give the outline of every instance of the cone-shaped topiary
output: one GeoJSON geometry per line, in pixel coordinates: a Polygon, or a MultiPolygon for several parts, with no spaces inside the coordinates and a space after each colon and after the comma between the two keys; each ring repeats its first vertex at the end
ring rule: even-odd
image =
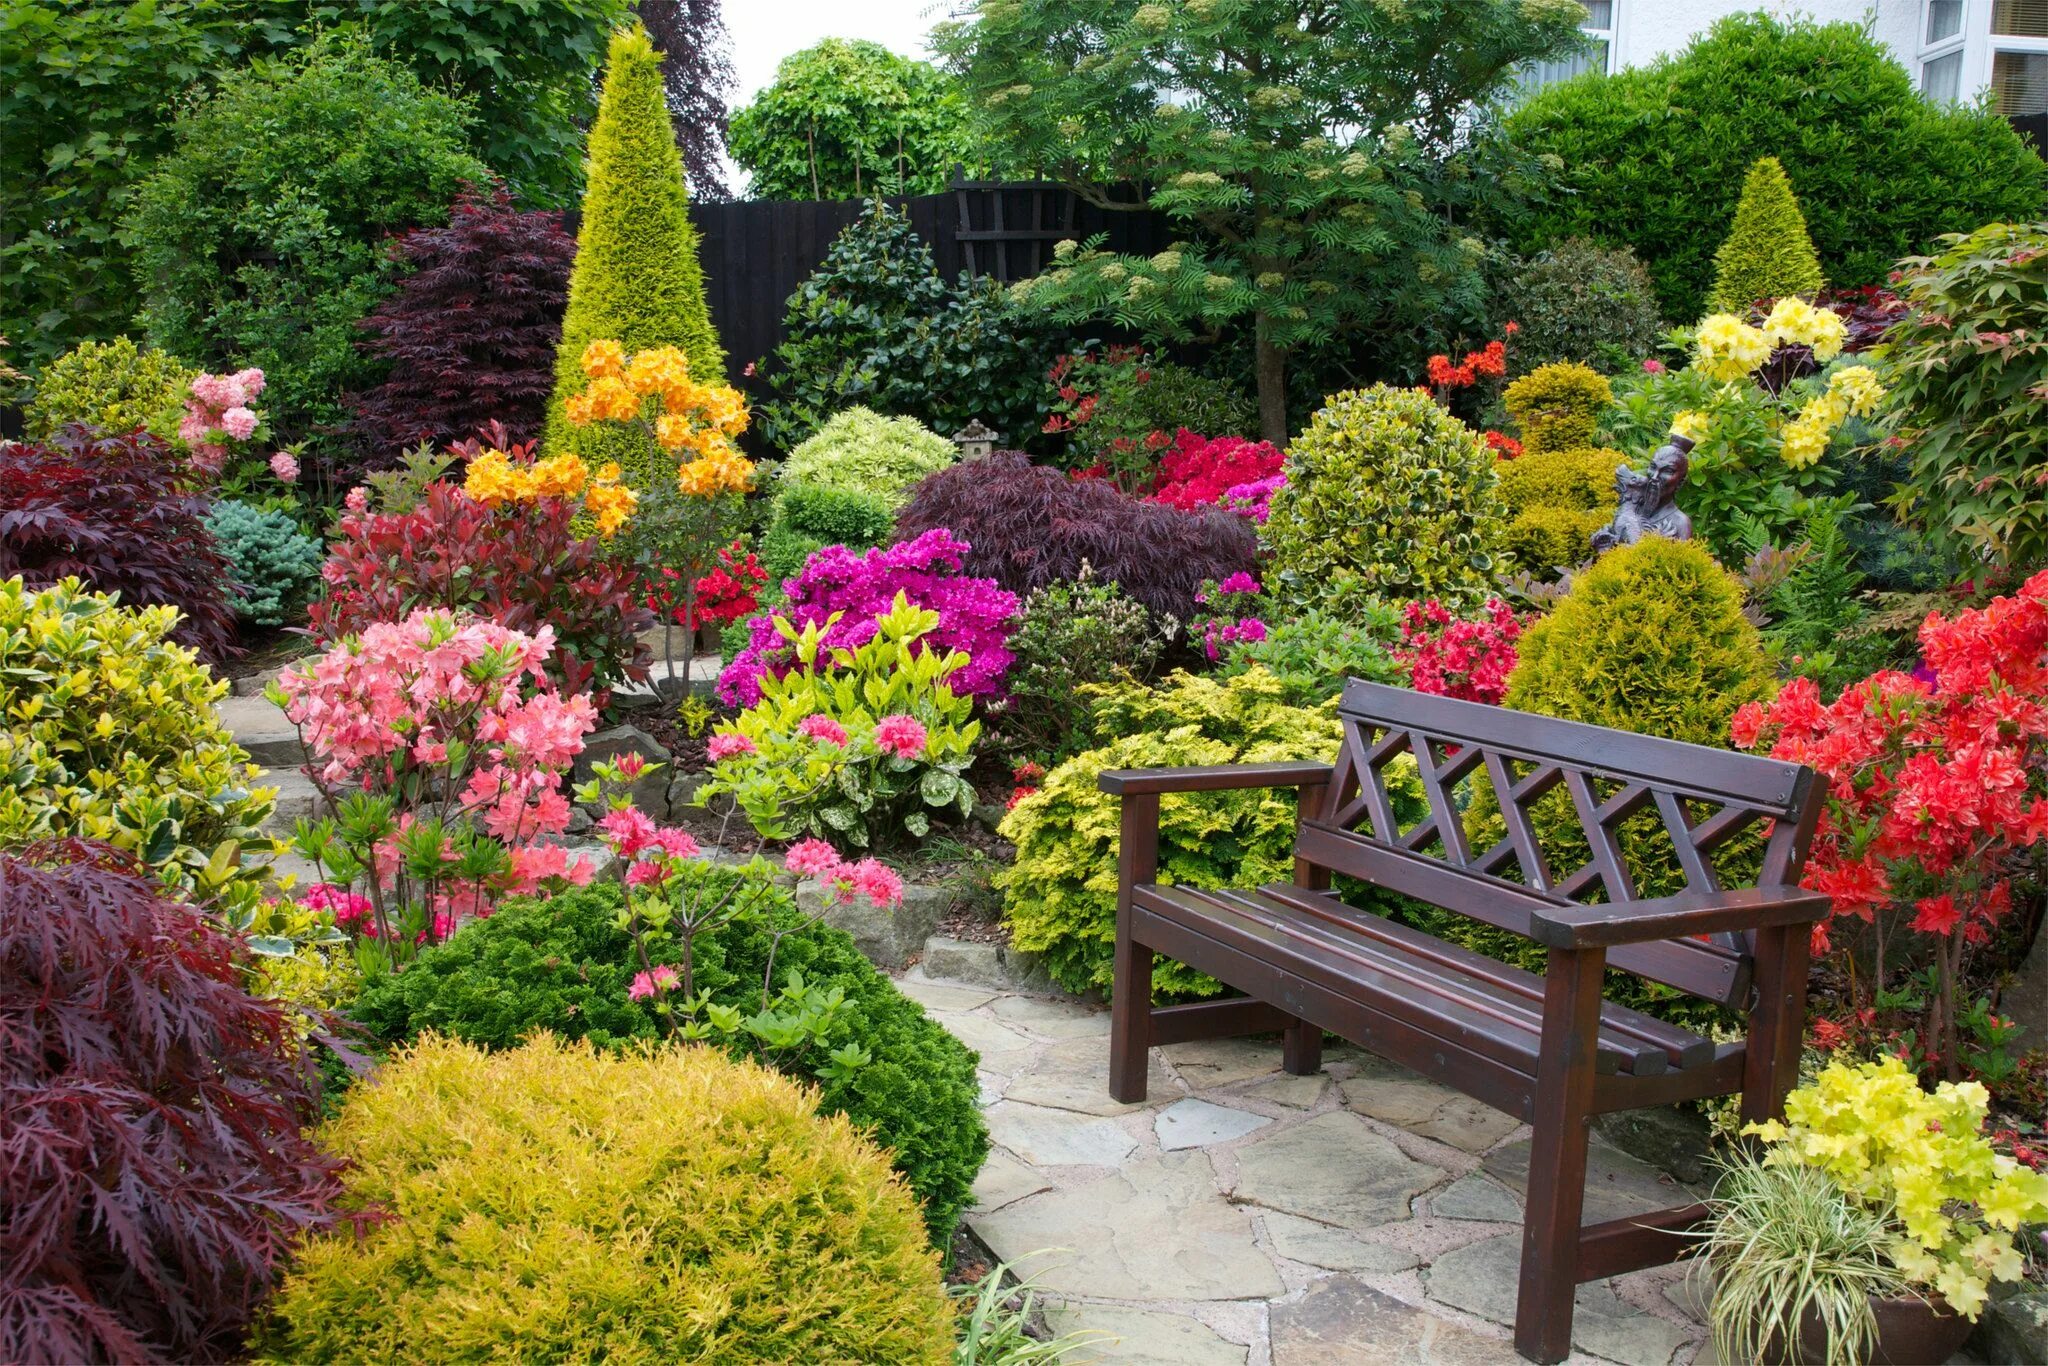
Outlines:
{"type": "Polygon", "coordinates": [[[1824,283],[1819,261],[1796,197],[1784,169],[1776,157],[1762,157],[1749,169],[1729,236],[1715,255],[1716,277],[1710,302],[1715,310],[1743,315],[1757,300],[1818,293],[1824,283]]]}
{"type": "Polygon", "coordinates": [[[589,139],[588,186],[556,366],[556,388],[548,410],[546,445],[551,452],[573,451],[593,463],[618,459],[632,484],[644,488],[656,473],[673,471],[675,459],[635,430],[612,422],[579,429],[565,421],[563,402],[587,383],[579,361],[589,341],[616,339],[629,354],[660,346],[676,346],[686,354],[693,377],[710,383],[724,380],[724,355],[705,304],[696,230],[691,223],[681,161],[663,95],[660,56],[637,23],[613,34],[599,113],[589,139]]]}
{"type": "Polygon", "coordinates": [[[1553,612],[1524,632],[1504,703],[1511,708],[1705,745],[1726,746],[1733,713],[1744,703],[1772,695],[1774,678],[1757,629],[1744,617],[1742,585],[1699,544],[1650,537],[1635,545],[1611,551],[1581,575],[1553,612]]]}

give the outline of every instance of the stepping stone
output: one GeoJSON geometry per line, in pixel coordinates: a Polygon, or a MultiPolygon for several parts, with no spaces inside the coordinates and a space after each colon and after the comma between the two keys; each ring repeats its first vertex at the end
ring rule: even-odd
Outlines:
{"type": "Polygon", "coordinates": [[[1000,1023],[980,1015],[932,1010],[927,1012],[930,1018],[980,1055],[984,1065],[997,1070],[1010,1070],[1004,1064],[1014,1064],[1022,1061],[1032,1046],[1030,1039],[1000,1023]]]}
{"type": "Polygon", "coordinates": [[[993,1141],[1033,1166],[1116,1166],[1137,1147],[1135,1139],[1114,1121],[1004,1101],[989,1108],[984,1114],[993,1141]]]}
{"type": "Polygon", "coordinates": [[[1035,1169],[1001,1151],[993,1151],[989,1156],[973,1184],[974,1208],[981,1211],[992,1211],[1051,1187],[1051,1183],[1041,1177],[1035,1169]]]}
{"type": "Polygon", "coordinates": [[[227,696],[215,704],[220,719],[255,762],[267,768],[283,770],[295,769],[307,760],[307,752],[297,730],[280,709],[261,696],[249,697],[227,696]]]}
{"type": "Polygon", "coordinates": [[[1393,1298],[1352,1277],[1338,1276],[1314,1282],[1300,1298],[1273,1305],[1270,1317],[1272,1366],[1361,1366],[1365,1363],[1426,1363],[1430,1366],[1521,1366],[1512,1346],[1393,1298]]]}
{"type": "Polygon", "coordinates": [[[1382,1059],[1367,1057],[1361,1064],[1361,1072],[1339,1084],[1345,1104],[1352,1109],[1421,1136],[1449,1144],[1472,1153],[1484,1152],[1520,1126],[1518,1119],[1382,1059]]]}
{"type": "Polygon", "coordinates": [[[1300,1076],[1284,1074],[1251,1088],[1247,1094],[1287,1107],[1306,1110],[1315,1108],[1331,1084],[1331,1079],[1323,1074],[1300,1076]]]}
{"type": "MultiPolygon", "coordinates": [[[[1695,1197],[1689,1190],[1656,1169],[1595,1137],[1590,1143],[1585,1200],[1581,1223],[1590,1224],[1690,1203],[1695,1197]]],[[[1481,1163],[1486,1171],[1526,1197],[1530,1141],[1526,1139],[1490,1152],[1481,1163]]]]}
{"type": "MultiPolygon", "coordinates": [[[[1005,1091],[1006,1099],[1105,1116],[1128,1113],[1145,1106],[1115,1102],[1108,1092],[1108,1041],[1098,1038],[1081,1038],[1059,1042],[1047,1048],[1024,1074],[1014,1077],[1005,1091]]],[[[1179,1099],[1183,1093],[1155,1050],[1148,1058],[1148,1104],[1165,1104],[1179,1099]]]]}
{"type": "Polygon", "coordinates": [[[926,974],[933,979],[988,987],[1002,991],[1050,991],[1055,989],[1038,955],[1009,946],[966,941],[935,935],[926,941],[922,961],[926,974]]]}
{"type": "Polygon", "coordinates": [[[1189,1098],[1177,1102],[1158,1113],[1154,1122],[1162,1150],[1168,1152],[1232,1141],[1271,1123],[1269,1118],[1197,1099],[1189,1098]]]}
{"type": "Polygon", "coordinates": [[[1444,1180],[1443,1170],[1411,1159],[1354,1114],[1333,1111],[1245,1146],[1236,1153],[1239,1175],[1233,1197],[1239,1200],[1357,1230],[1408,1219],[1413,1198],[1444,1180]]]}
{"type": "Polygon", "coordinates": [[[1430,1203],[1431,1213],[1437,1217],[1464,1220],[1520,1223],[1524,1213],[1522,1202],[1513,1192],[1474,1173],[1459,1179],[1433,1197],[1430,1203]]]}
{"type": "MultiPolygon", "coordinates": [[[[1629,1366],[1666,1366],[1695,1339],[1673,1322],[1639,1310],[1621,1300],[1605,1281],[1579,1285],[1575,1297],[1573,1343],[1581,1350],[1629,1366]]],[[[1520,1232],[1482,1240],[1439,1256],[1424,1274],[1427,1293],[1433,1299],[1499,1324],[1512,1326],[1519,1286],[1520,1232]]]]}
{"type": "Polygon", "coordinates": [[[1185,1152],[1142,1159],[1113,1175],[1082,1186],[1049,1192],[989,1214],[970,1214],[968,1223],[1000,1259],[1013,1262],[1045,1249],[1068,1249],[1033,1261],[1037,1284],[1050,1294],[1141,1301],[1266,1300],[1286,1292],[1270,1258],[1255,1245],[1250,1213],[1227,1202],[1217,1191],[1214,1171],[1205,1153],[1185,1152]]]}
{"type": "Polygon", "coordinates": [[[929,1009],[962,1012],[971,1011],[995,998],[994,991],[937,983],[921,977],[906,975],[895,979],[895,984],[901,993],[929,1009]]]}
{"type": "Polygon", "coordinates": [[[1030,1033],[1053,1039],[1088,1038],[1106,1038],[1110,1025],[1108,1012],[1074,1003],[1020,995],[1010,995],[998,998],[991,1009],[997,1017],[1030,1033]]]}
{"type": "Polygon", "coordinates": [[[983,1110],[997,1103],[1002,1097],[1002,1089],[1006,1082],[1005,1078],[986,1071],[977,1070],[978,1104],[983,1110]]]}
{"type": "Polygon", "coordinates": [[[1272,1211],[1263,1217],[1271,1249],[1279,1256],[1331,1270],[1392,1274],[1410,1269],[1420,1263],[1417,1255],[1382,1244],[1368,1242],[1350,1233],[1314,1220],[1272,1211]]]}
{"type": "Polygon", "coordinates": [[[1260,1040],[1225,1038],[1170,1045],[1157,1050],[1172,1064],[1191,1089],[1201,1090],[1278,1072],[1282,1065],[1281,1047],[1277,1039],[1260,1040]]]}
{"type": "Polygon", "coordinates": [[[952,904],[953,889],[907,884],[897,905],[879,906],[863,897],[848,901],[828,896],[822,883],[806,879],[797,887],[796,900],[799,911],[847,932],[863,955],[885,970],[901,970],[916,956],[952,904]]]}
{"type": "Polygon", "coordinates": [[[1045,1306],[1047,1325],[1056,1336],[1072,1333],[1095,1334],[1074,1360],[1118,1363],[1122,1366],[1245,1366],[1249,1348],[1225,1340],[1197,1319],[1182,1315],[1117,1306],[1076,1303],[1045,1306]]]}
{"type": "Polygon", "coordinates": [[[314,820],[326,814],[324,799],[310,779],[294,768],[266,772],[258,785],[277,788],[276,802],[271,814],[264,823],[265,832],[281,839],[291,839],[299,819],[314,820]]]}

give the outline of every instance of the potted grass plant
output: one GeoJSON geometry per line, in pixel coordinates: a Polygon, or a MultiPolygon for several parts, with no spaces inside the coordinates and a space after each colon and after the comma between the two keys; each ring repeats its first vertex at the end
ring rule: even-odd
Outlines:
{"type": "Polygon", "coordinates": [[[1997,1151],[1984,1132],[1989,1095],[1976,1082],[1944,1083],[1927,1092],[1899,1059],[1888,1056],[1873,1062],[1834,1062],[1787,1098],[1785,1120],[1746,1126],[1760,1144],[1730,1161],[1716,1192],[1701,1251],[1714,1273],[1709,1319],[1720,1356],[1729,1363],[1793,1362],[1829,1366],[1946,1361],[1961,1347],[1996,1281],[2018,1281],[2026,1267],[2015,1237],[2025,1225],[2048,1221],[2048,1177],[1997,1151]]]}

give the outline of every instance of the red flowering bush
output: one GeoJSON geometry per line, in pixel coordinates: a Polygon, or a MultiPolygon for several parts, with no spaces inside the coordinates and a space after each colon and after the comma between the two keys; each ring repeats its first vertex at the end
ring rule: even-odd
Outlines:
{"type": "Polygon", "coordinates": [[[1226,435],[1256,430],[1256,416],[1245,396],[1228,385],[1148,354],[1143,347],[1124,345],[1058,356],[1046,375],[1053,390],[1052,411],[1040,430],[1067,437],[1074,463],[1087,466],[1092,477],[1108,478],[1126,492],[1143,493],[1156,479],[1158,458],[1173,442],[1172,432],[1182,429],[1226,435]]]}
{"type": "Polygon", "coordinates": [[[60,1362],[230,1359],[239,1357],[245,1325],[296,1237],[332,1225],[338,1166],[304,1134],[316,1117],[314,1081],[282,1007],[249,995],[234,944],[204,913],[171,899],[153,879],[106,846],[67,841],[0,859],[0,1360],[60,1362]]]}
{"type": "Polygon", "coordinates": [[[187,490],[192,470],[172,446],[145,430],[104,435],[76,423],[60,429],[43,445],[0,443],[0,577],[21,575],[30,590],[41,590],[75,575],[94,591],[119,594],[123,607],[173,606],[182,614],[172,639],[217,661],[230,651],[236,617],[230,603],[231,569],[203,522],[208,504],[187,490]]]}
{"type": "Polygon", "coordinates": [[[1771,704],[1752,703],[1737,711],[1731,728],[1736,745],[1815,767],[1831,784],[1803,884],[1832,898],[1831,915],[1813,929],[1813,950],[1826,955],[1843,930],[1867,925],[1881,969],[1852,972],[1859,1013],[1917,999],[1918,1028],[1900,1039],[1900,1048],[1917,1062],[1958,1078],[1965,1068],[2003,1070],[2005,1062],[1987,1053],[1972,1059],[1960,1042],[1983,1005],[1958,999],[1971,951],[1984,946],[2013,903],[2013,881],[2048,824],[2048,570],[2030,578],[2018,593],[1948,619],[1932,612],[1920,628],[1920,643],[1932,679],[1891,671],[1874,673],[1825,706],[1813,681],[1794,677],[1771,704]],[[1930,991],[1917,993],[1911,980],[1930,971],[1930,991]]]}
{"type": "Polygon", "coordinates": [[[696,579],[694,615],[684,595],[677,592],[681,572],[664,566],[648,584],[647,606],[689,630],[704,624],[720,626],[751,616],[759,610],[758,593],[770,577],[754,553],[745,550],[743,542],[736,540],[718,552],[716,568],[696,579]]]}
{"type": "Polygon", "coordinates": [[[1220,504],[1232,489],[1266,480],[1281,473],[1285,455],[1271,443],[1231,436],[1207,438],[1181,427],[1172,445],[1164,451],[1151,500],[1189,511],[1220,504]]]}
{"type": "Polygon", "coordinates": [[[607,558],[599,542],[574,530],[575,501],[551,496],[485,506],[451,483],[437,481],[407,512],[371,512],[361,498],[352,499],[322,573],[327,595],[309,608],[310,630],[325,645],[379,622],[397,621],[423,606],[468,611],[529,636],[551,626],[554,646],[547,670],[565,692],[607,690],[623,680],[646,678],[651,655],[639,636],[655,623],[634,571],[607,558]]]}
{"type": "Polygon", "coordinates": [[[1517,643],[1524,624],[1507,602],[1495,597],[1486,603],[1478,620],[1460,619],[1438,601],[1406,604],[1396,660],[1410,670],[1411,685],[1416,691],[1499,705],[1517,661],[1517,643]]]}

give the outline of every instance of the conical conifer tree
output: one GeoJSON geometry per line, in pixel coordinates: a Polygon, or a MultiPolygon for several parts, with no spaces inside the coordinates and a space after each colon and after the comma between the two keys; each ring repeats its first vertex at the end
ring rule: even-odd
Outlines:
{"type": "Polygon", "coordinates": [[[675,462],[651,443],[614,427],[578,429],[565,421],[564,400],[586,385],[579,358],[590,340],[617,339],[629,353],[669,344],[685,351],[693,377],[709,382],[724,380],[724,355],[706,308],[696,231],[689,218],[683,169],[664,97],[659,55],[637,22],[613,33],[598,116],[589,138],[587,186],[556,367],[556,388],[549,406],[546,443],[550,451],[574,451],[593,463],[616,459],[625,467],[628,481],[643,488],[675,462]]]}
{"type": "Polygon", "coordinates": [[[1747,175],[1730,234],[1716,254],[1716,280],[1710,303],[1716,311],[1744,314],[1755,301],[1796,295],[1810,298],[1824,286],[1823,274],[1805,220],[1785,171],[1776,157],[1761,157],[1747,175]]]}

